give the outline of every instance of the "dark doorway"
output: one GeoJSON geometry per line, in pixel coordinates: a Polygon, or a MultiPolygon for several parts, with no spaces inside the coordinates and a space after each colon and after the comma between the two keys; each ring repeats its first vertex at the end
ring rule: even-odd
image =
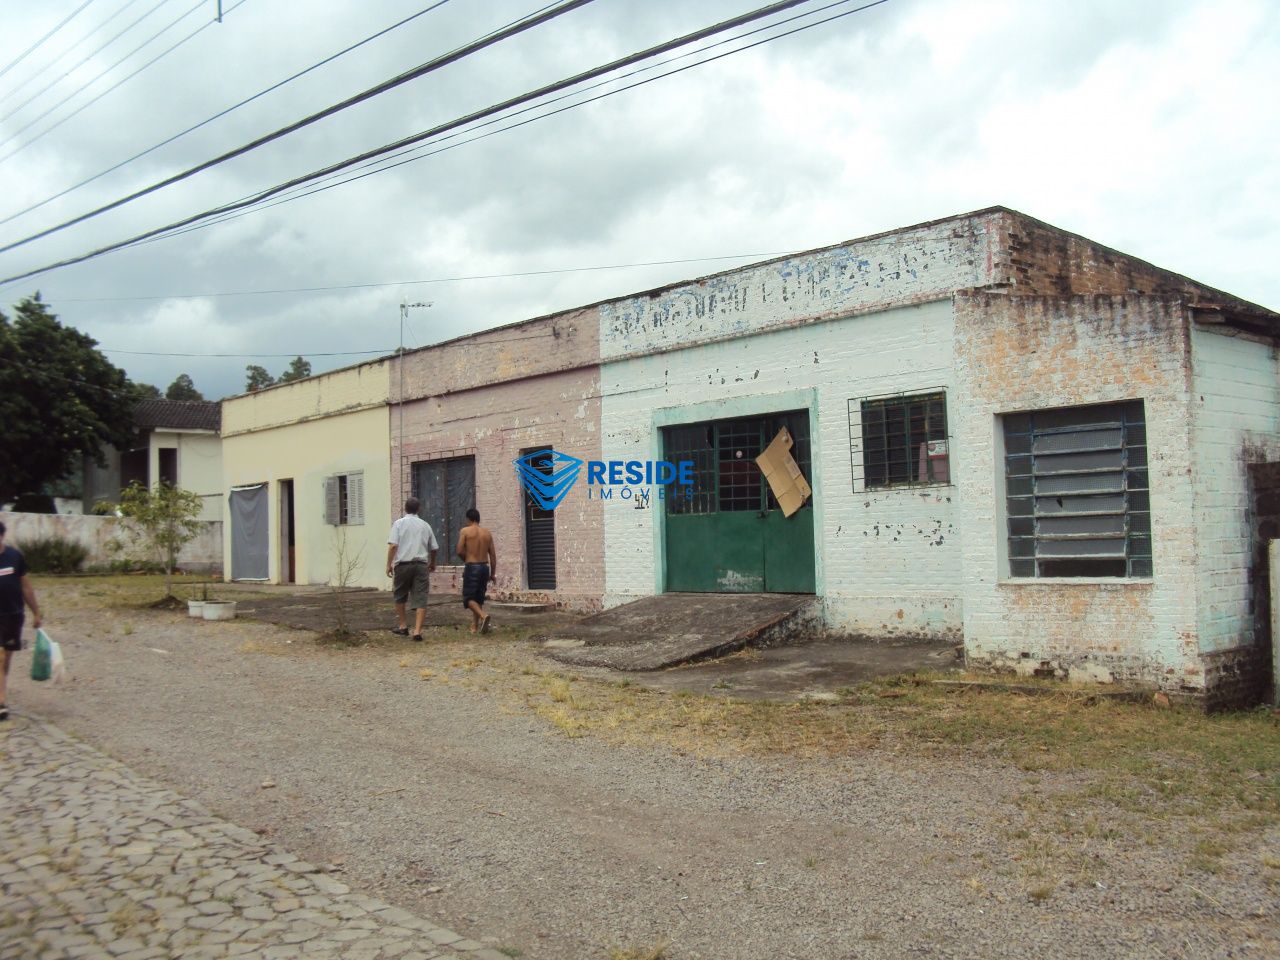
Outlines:
{"type": "Polygon", "coordinates": [[[279,481],[281,529],[280,541],[283,548],[281,558],[281,581],[285,583],[296,583],[295,523],[294,514],[294,486],[292,478],[279,481]]]}
{"type": "MultiPolygon", "coordinates": [[[[543,510],[525,490],[524,496],[526,564],[528,588],[535,590],[554,590],[556,586],[556,571],[554,510],[543,510]]],[[[552,471],[551,457],[543,458],[533,458],[532,465],[541,472],[549,475],[552,471]]],[[[521,451],[523,455],[545,451],[550,453],[550,446],[521,451]]]]}
{"type": "Polygon", "coordinates": [[[178,487],[178,452],[176,448],[160,448],[158,452],[158,482],[167,486],[178,487]]]}

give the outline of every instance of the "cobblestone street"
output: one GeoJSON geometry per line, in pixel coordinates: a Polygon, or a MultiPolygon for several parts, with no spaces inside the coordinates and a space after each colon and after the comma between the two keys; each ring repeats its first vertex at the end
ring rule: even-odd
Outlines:
{"type": "Polygon", "coordinates": [[[112,957],[134,960],[252,956],[278,960],[299,957],[351,960],[505,959],[506,955],[381,901],[359,894],[317,868],[146,778],[34,717],[16,716],[0,728],[0,960],[51,960],[112,957]]]}

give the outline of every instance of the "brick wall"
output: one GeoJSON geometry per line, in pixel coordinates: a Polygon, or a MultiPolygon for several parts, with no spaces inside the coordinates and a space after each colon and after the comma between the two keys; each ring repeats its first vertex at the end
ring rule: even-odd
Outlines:
{"type": "Polygon", "coordinates": [[[1066,296],[1104,294],[1118,295],[1143,294],[1179,299],[1206,299],[1231,305],[1249,306],[1239,299],[1086,238],[1072,234],[1021,213],[1005,210],[992,226],[997,252],[994,270],[999,282],[1008,284],[1016,295],[1066,296]]]}
{"type": "Polygon", "coordinates": [[[956,297],[956,370],[954,435],[960,454],[961,535],[965,545],[963,598],[966,653],[971,665],[1100,680],[1137,680],[1175,689],[1204,687],[1197,646],[1194,486],[1191,474],[1188,313],[1179,302],[1139,296],[1011,297],[998,294],[975,294],[956,297]],[[1000,413],[1127,400],[1144,400],[1150,459],[1154,563],[1153,580],[1012,580],[1003,555],[1006,533],[1000,413]]]}
{"type": "MultiPolygon", "coordinates": [[[[957,532],[954,486],[868,491],[855,482],[848,401],[888,392],[923,391],[951,385],[951,301],[941,301],[775,331],[726,343],[711,343],[672,352],[603,364],[602,445],[605,459],[658,459],[657,422],[688,422],[785,410],[810,403],[818,586],[829,626],[839,631],[878,637],[901,635],[957,636],[960,628],[960,543],[957,532]]],[[[654,509],[638,510],[631,503],[603,503],[607,556],[607,603],[611,605],[659,592],[657,551],[661,549],[654,509]]]]}
{"type": "MultiPolygon", "coordinates": [[[[535,376],[404,404],[404,456],[393,484],[411,490],[410,470],[413,462],[448,455],[473,455],[476,462],[476,506],[495,539],[499,569],[494,588],[496,595],[527,599],[550,599],[574,609],[597,609],[603,592],[604,566],[600,505],[574,490],[555,511],[557,590],[547,594],[528,592],[524,558],[524,495],[511,462],[528,448],[548,445],[583,459],[600,458],[600,413],[598,367],[589,367],[562,373],[535,376]]],[[[455,544],[442,543],[441,564],[433,578],[432,589],[459,592],[461,571],[452,555],[455,544]]]]}

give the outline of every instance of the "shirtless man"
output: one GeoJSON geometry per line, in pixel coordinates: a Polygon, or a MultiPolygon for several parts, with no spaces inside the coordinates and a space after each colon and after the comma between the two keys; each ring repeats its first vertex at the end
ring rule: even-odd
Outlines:
{"type": "Polygon", "coordinates": [[[468,523],[461,532],[456,553],[464,563],[462,596],[463,604],[473,615],[472,633],[488,633],[491,628],[491,616],[484,612],[485,592],[490,579],[496,575],[496,553],[492,536],[488,530],[480,525],[480,514],[473,508],[466,512],[468,523]]]}

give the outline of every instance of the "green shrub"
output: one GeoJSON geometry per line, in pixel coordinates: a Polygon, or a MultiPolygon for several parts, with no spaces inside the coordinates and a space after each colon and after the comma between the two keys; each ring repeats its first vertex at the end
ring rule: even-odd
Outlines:
{"type": "Polygon", "coordinates": [[[88,548],[78,542],[56,535],[25,540],[18,545],[31,572],[38,573],[68,574],[78,572],[88,557],[88,548]]]}

